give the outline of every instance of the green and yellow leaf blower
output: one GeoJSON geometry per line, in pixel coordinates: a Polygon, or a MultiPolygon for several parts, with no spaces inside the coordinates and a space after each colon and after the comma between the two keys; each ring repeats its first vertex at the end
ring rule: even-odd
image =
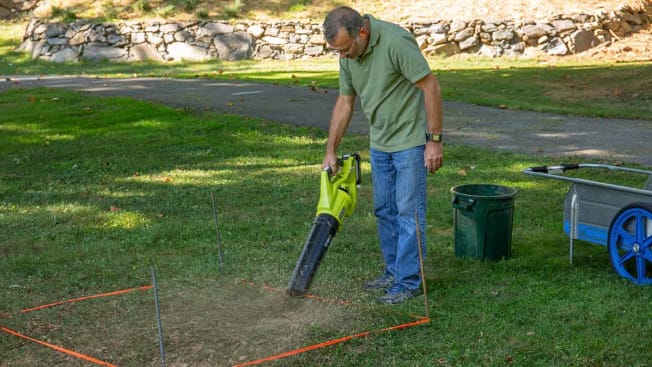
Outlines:
{"type": "Polygon", "coordinates": [[[305,294],[311,283],[313,277],[333,238],[342,224],[343,218],[352,214],[355,208],[357,200],[357,188],[360,183],[360,158],[358,154],[342,155],[342,157],[338,162],[338,171],[335,175],[331,175],[330,167],[322,170],[320,184],[320,196],[317,208],[316,218],[313,223],[307,240],[294,270],[288,286],[288,293],[293,296],[301,296],[305,294]]]}

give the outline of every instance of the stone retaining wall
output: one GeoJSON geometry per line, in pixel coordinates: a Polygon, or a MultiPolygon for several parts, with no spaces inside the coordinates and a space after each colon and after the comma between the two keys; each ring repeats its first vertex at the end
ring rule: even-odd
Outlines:
{"type": "MultiPolygon", "coordinates": [[[[80,21],[73,23],[49,23],[35,19],[29,23],[19,50],[31,53],[32,57],[57,62],[67,62],[85,59],[108,59],[116,61],[139,61],[143,60],[174,61],[186,60],[190,61],[258,59],[293,59],[323,56],[329,53],[318,23],[291,21],[257,23],[245,21],[226,22],[204,21],[181,23],[155,21],[147,22],[132,21],[114,24],[96,24],[80,21]]],[[[492,57],[519,55],[534,47],[552,55],[561,56],[578,53],[639,31],[649,25],[652,20],[651,14],[624,7],[613,11],[590,14],[560,15],[545,21],[518,23],[507,20],[435,21],[428,23],[405,23],[400,25],[413,33],[425,55],[452,55],[462,53],[477,53],[492,57]]]]}
{"type": "Polygon", "coordinates": [[[17,15],[31,10],[35,8],[38,4],[38,0],[0,0],[0,19],[12,19],[17,15]]]}

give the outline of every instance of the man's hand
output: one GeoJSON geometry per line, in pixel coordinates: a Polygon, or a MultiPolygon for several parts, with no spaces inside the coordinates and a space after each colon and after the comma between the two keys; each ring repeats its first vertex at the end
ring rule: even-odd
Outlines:
{"type": "Polygon", "coordinates": [[[440,142],[427,142],[424,153],[424,165],[426,166],[429,173],[433,173],[443,166],[443,144],[440,142]]]}
{"type": "Polygon", "coordinates": [[[338,169],[337,158],[336,154],[330,153],[326,153],[324,157],[322,165],[322,169],[326,169],[326,168],[330,167],[331,171],[331,175],[335,175],[337,173],[338,169]]]}

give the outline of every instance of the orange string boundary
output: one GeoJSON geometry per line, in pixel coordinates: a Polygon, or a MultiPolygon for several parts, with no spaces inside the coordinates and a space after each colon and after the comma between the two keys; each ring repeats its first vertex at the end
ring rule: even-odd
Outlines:
{"type": "Polygon", "coordinates": [[[339,338],[297,349],[271,356],[248,362],[241,364],[235,365],[232,367],[244,367],[256,365],[263,363],[277,360],[310,351],[338,344],[346,342],[356,338],[364,337],[374,333],[380,333],[395,330],[403,329],[427,323],[431,321],[431,319],[426,317],[421,318],[421,319],[411,322],[403,324],[384,328],[373,331],[367,331],[352,335],[346,336],[339,338]]]}
{"type": "Polygon", "coordinates": [[[69,303],[72,303],[92,299],[112,296],[119,295],[136,291],[148,290],[154,287],[151,285],[147,285],[149,286],[145,286],[134,288],[105,293],[93,295],[85,296],[68,300],[56,302],[44,305],[26,309],[21,310],[21,313],[26,313],[34,311],[53,307],[69,303]]]}
{"type": "MultiPolygon", "coordinates": [[[[69,303],[72,303],[92,299],[117,295],[138,291],[148,290],[154,287],[151,285],[145,286],[116,291],[105,293],[86,296],[76,298],[62,301],[55,302],[44,305],[24,309],[19,312],[22,313],[28,313],[34,311],[40,310],[57,306],[69,303]]],[[[5,318],[12,318],[12,313],[7,313],[0,315],[0,319],[5,318]]]]}
{"type": "Polygon", "coordinates": [[[15,336],[44,346],[66,354],[74,357],[80,359],[84,360],[100,365],[110,367],[118,367],[114,365],[109,363],[89,356],[81,353],[76,352],[71,350],[36,339],[12,330],[1,326],[0,330],[15,336]]]}
{"type": "MultiPolygon", "coordinates": [[[[100,365],[110,367],[117,367],[117,366],[81,353],[77,352],[49,343],[36,339],[7,328],[5,327],[0,327],[0,330],[12,335],[32,342],[52,349],[65,354],[100,365]]],[[[50,303],[45,305],[24,309],[19,312],[24,313],[28,313],[33,311],[40,310],[57,306],[70,303],[78,302],[91,299],[113,296],[138,291],[148,290],[154,287],[149,285],[140,287],[116,291],[105,293],[86,296],[76,298],[57,302],[50,303]]],[[[1,316],[0,318],[9,318],[13,316],[9,313],[1,316]]]]}
{"type": "MultiPolygon", "coordinates": [[[[411,317],[416,317],[418,320],[398,325],[386,327],[381,329],[366,331],[351,335],[346,336],[315,344],[285,352],[255,360],[232,366],[233,367],[244,367],[257,365],[262,363],[274,361],[318,349],[346,342],[354,339],[368,336],[372,334],[377,334],[390,331],[403,329],[429,323],[432,318],[421,316],[417,316],[411,315],[411,317]]],[[[313,299],[322,302],[341,305],[354,305],[349,301],[335,300],[321,297],[309,294],[305,294],[301,298],[313,299]]],[[[279,292],[284,292],[284,290],[266,285],[260,286],[253,282],[245,280],[239,280],[244,284],[251,286],[261,287],[263,289],[279,292]]]]}
{"type": "MultiPolygon", "coordinates": [[[[390,331],[404,329],[428,323],[432,320],[428,317],[418,316],[411,316],[419,318],[418,320],[398,325],[386,327],[381,329],[366,331],[326,341],[270,356],[236,365],[232,367],[243,367],[252,366],[267,362],[278,360],[310,351],[346,342],[358,338],[390,331]]],[[[4,327],[0,327],[1,331],[72,356],[84,360],[108,367],[118,367],[107,362],[52,344],[36,339],[4,327]]],[[[60,305],[98,298],[119,295],[136,291],[140,291],[152,289],[152,285],[99,294],[80,297],[68,300],[60,301],[40,306],[24,309],[19,312],[23,313],[27,313],[48,308],[55,307],[60,305]]],[[[305,294],[302,298],[313,299],[322,302],[343,305],[353,305],[351,301],[333,300],[309,294],[305,294]]],[[[261,286],[249,281],[244,280],[240,280],[241,283],[277,292],[283,292],[283,290],[265,285],[261,286]]],[[[0,318],[9,318],[12,314],[3,314],[0,318]]]]}

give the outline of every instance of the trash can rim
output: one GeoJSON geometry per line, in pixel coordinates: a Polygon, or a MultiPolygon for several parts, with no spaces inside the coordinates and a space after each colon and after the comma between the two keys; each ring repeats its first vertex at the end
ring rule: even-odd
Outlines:
{"type": "Polygon", "coordinates": [[[481,198],[509,198],[517,195],[518,191],[514,188],[507,186],[496,184],[462,184],[453,186],[450,190],[452,194],[459,195],[463,195],[481,198]],[[511,191],[508,193],[497,195],[481,195],[464,193],[460,193],[458,190],[463,187],[469,187],[472,186],[487,186],[498,187],[511,191]]]}

